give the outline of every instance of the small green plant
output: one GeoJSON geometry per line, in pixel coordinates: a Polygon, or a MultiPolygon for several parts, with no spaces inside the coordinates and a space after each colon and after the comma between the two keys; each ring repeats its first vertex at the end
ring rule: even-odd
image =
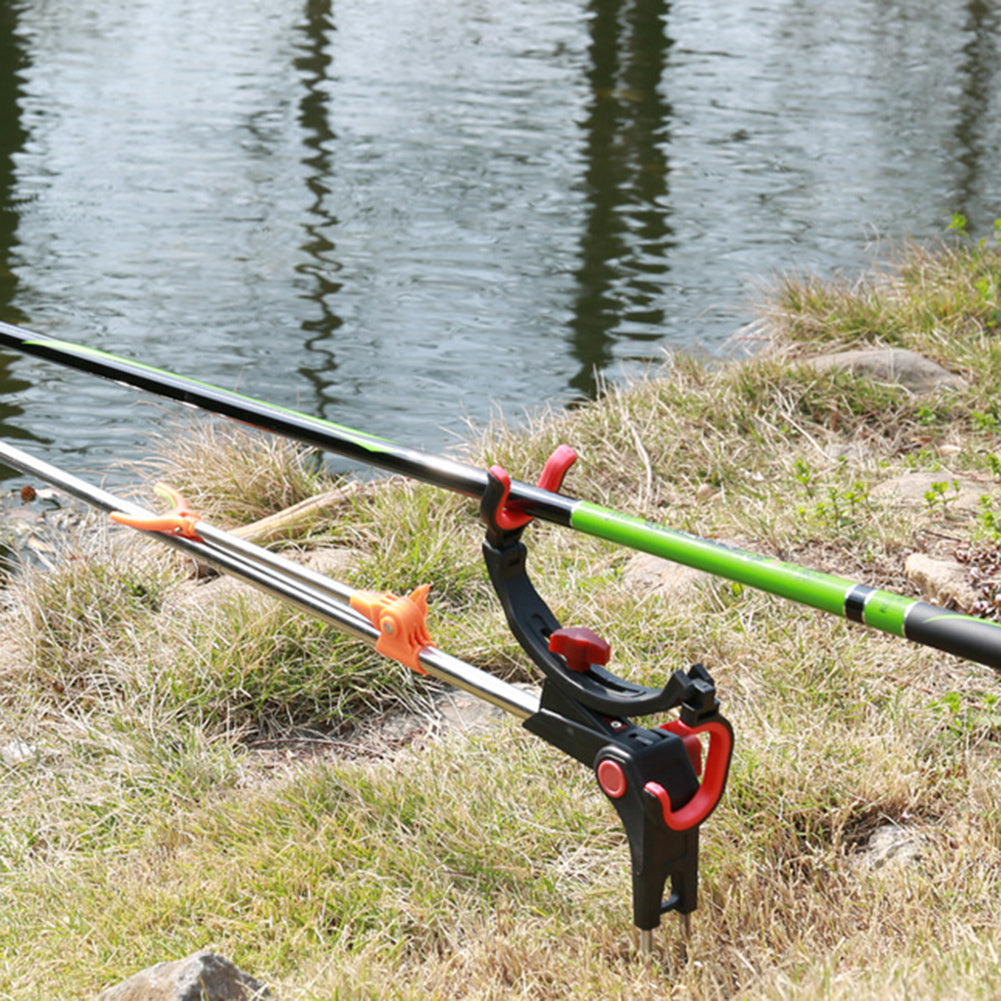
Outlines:
{"type": "Polygon", "coordinates": [[[987,495],[981,495],[978,505],[977,520],[980,537],[996,544],[1001,542],[1001,511],[997,510],[994,499],[987,495]]]}
{"type": "Polygon", "coordinates": [[[975,281],[974,285],[977,291],[986,302],[995,303],[997,296],[997,286],[992,276],[987,275],[983,275],[975,281]]]}
{"type": "Polygon", "coordinates": [[[950,481],[934,481],[924,493],[924,500],[929,510],[947,512],[950,504],[955,502],[959,495],[959,483],[957,479],[950,481]]]}
{"type": "Polygon", "coordinates": [[[996,739],[1001,728],[1001,694],[987,693],[974,701],[967,692],[949,691],[945,695],[931,703],[931,707],[942,715],[950,732],[963,738],[996,739]]]}
{"type": "Polygon", "coordinates": [[[804,488],[809,497],[813,497],[815,493],[814,485],[816,474],[807,463],[802,460],[796,460],[794,467],[794,477],[804,488]]]}
{"type": "Polygon", "coordinates": [[[975,430],[981,431],[990,434],[997,434],[1001,429],[1001,423],[995,413],[973,410],[970,415],[971,421],[975,430]]]}
{"type": "Polygon", "coordinates": [[[856,528],[859,515],[866,509],[869,499],[869,488],[860,481],[855,481],[843,489],[833,485],[827,488],[827,499],[818,503],[817,512],[822,518],[826,517],[834,528],[856,528]]]}
{"type": "MultiPolygon", "coordinates": [[[[962,213],[954,212],[946,229],[965,237],[970,235],[968,218],[962,213]]],[[[1001,218],[996,218],[993,223],[993,237],[996,244],[1001,245],[1001,218]]],[[[990,242],[989,238],[985,236],[978,241],[977,246],[981,251],[987,248],[990,242]]]]}
{"type": "Polygon", "coordinates": [[[961,235],[966,235],[968,231],[968,221],[966,216],[959,212],[953,212],[949,223],[947,229],[958,233],[961,235]]]}
{"type": "Polygon", "coordinates": [[[842,458],[839,462],[838,474],[835,482],[829,482],[821,488],[817,482],[818,478],[805,464],[800,463],[794,476],[803,486],[810,503],[798,507],[798,514],[818,528],[855,539],[864,533],[866,521],[873,508],[869,486],[860,479],[848,476],[847,462],[842,458]]]}

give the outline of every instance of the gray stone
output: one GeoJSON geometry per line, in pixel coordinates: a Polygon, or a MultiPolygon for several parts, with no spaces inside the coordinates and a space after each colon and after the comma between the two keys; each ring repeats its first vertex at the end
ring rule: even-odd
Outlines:
{"type": "Polygon", "coordinates": [[[919,833],[903,825],[892,823],[886,823],[875,829],[869,837],[864,854],[863,859],[867,867],[873,870],[916,863],[920,860],[924,840],[919,833]]]}
{"type": "Polygon", "coordinates": [[[933,492],[933,485],[945,483],[947,488],[939,501],[934,502],[931,506],[942,506],[947,510],[977,511],[982,495],[993,493],[997,489],[990,479],[968,476],[956,477],[946,471],[932,472],[916,472],[888,479],[874,486],[870,493],[872,497],[898,501],[904,504],[928,506],[927,493],[933,492]]]}
{"type": "MultiPolygon", "coordinates": [[[[485,732],[507,716],[507,712],[476,696],[457,689],[445,692],[435,701],[441,724],[447,729],[469,734],[475,734],[485,732]]],[[[539,686],[516,682],[515,687],[537,696],[542,695],[539,686]]]]}
{"type": "Polygon", "coordinates": [[[239,969],[230,961],[212,952],[202,951],[180,960],[159,963],[102,992],[98,1001],[260,1001],[271,996],[267,987],[239,969]]]}
{"type": "Polygon", "coordinates": [[[481,732],[489,728],[492,724],[506,715],[501,709],[476,696],[458,690],[445,694],[437,704],[443,724],[448,728],[468,733],[481,732]]]}
{"type": "Polygon", "coordinates": [[[923,553],[916,552],[909,555],[905,562],[905,575],[921,589],[922,595],[926,600],[936,605],[952,607],[962,611],[971,611],[979,597],[970,582],[969,569],[954,561],[935,558],[923,553]]]}
{"type": "Polygon", "coordinates": [[[714,578],[706,572],[668,561],[646,553],[635,553],[630,557],[623,570],[622,579],[623,586],[640,597],[652,594],[662,598],[677,599],[689,597],[694,590],[703,584],[712,582],[714,578]]]}
{"type": "Polygon", "coordinates": [[[930,391],[942,388],[959,389],[969,385],[963,378],[948,371],[932,361],[912,351],[898,348],[873,348],[852,350],[822,355],[810,359],[805,363],[819,371],[842,371],[900,385],[916,393],[930,391]]]}
{"type": "Polygon", "coordinates": [[[37,758],[37,749],[32,745],[19,739],[15,739],[0,745],[0,762],[12,768],[27,761],[37,758]]]}

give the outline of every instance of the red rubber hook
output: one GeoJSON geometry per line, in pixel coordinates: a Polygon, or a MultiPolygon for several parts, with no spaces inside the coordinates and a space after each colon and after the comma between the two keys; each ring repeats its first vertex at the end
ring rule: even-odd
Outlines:
{"type": "Polygon", "coordinates": [[[733,739],[731,729],[720,721],[710,721],[692,729],[677,719],[660,727],[681,737],[688,746],[690,737],[703,732],[708,733],[710,739],[702,783],[690,801],[678,810],[673,810],[666,790],[658,783],[650,781],[645,784],[644,791],[658,800],[662,807],[665,825],[675,831],[689,830],[705,820],[718,803],[722,795],[731,755],[733,739]]]}
{"type": "MultiPolygon", "coordinates": [[[[504,531],[512,531],[522,528],[533,518],[509,504],[511,480],[504,468],[498,465],[490,466],[490,472],[499,482],[504,490],[494,516],[494,520],[498,528],[504,531]]],[[[577,459],[576,453],[569,445],[559,445],[547,459],[537,484],[541,489],[551,492],[558,492],[565,476],[570,467],[577,459]]]]}

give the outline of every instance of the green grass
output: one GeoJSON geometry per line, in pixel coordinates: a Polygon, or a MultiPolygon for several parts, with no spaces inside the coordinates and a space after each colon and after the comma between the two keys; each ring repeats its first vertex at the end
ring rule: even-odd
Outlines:
{"type": "MultiPolygon", "coordinates": [[[[669,599],[635,583],[633,553],[547,525],[528,529],[531,575],[563,622],[593,627],[612,641],[615,671],[650,685],[697,659],[709,666],[738,739],[726,797],[703,828],[700,905],[687,946],[673,918],[665,919],[652,960],[639,958],[630,924],[628,851],[616,819],[586,770],[506,720],[473,737],[439,732],[429,700],[436,688],[289,608],[223,580],[189,581],[187,564],[149,544],[87,525],[51,571],[20,574],[7,590],[0,663],[0,999],[84,998],[152,963],[213,947],[294,1001],[340,998],[994,998],[1001,988],[1001,808],[997,780],[1001,718],[996,678],[989,670],[716,579],[689,585],[669,599]],[[915,862],[873,868],[865,851],[871,832],[888,823],[908,831],[919,847],[915,862]],[[397,709],[413,714],[408,738],[373,736],[372,722],[397,709]]],[[[476,464],[503,463],[515,477],[532,480],[560,441],[580,452],[565,491],[750,549],[916,596],[902,569],[908,553],[978,547],[986,567],[1000,535],[985,512],[956,509],[949,484],[979,475],[991,500],[998,489],[1001,376],[996,305],[997,248],[959,243],[934,251],[911,247],[890,267],[852,282],[786,278],[761,306],[771,350],[744,363],[711,366],[683,357],[586,407],[540,415],[527,431],[486,427],[464,449],[476,464]],[[967,378],[969,388],[918,396],[868,378],[818,373],[803,362],[812,354],[866,343],[910,347],[967,378]],[[908,507],[878,493],[883,480],[926,471],[946,487],[908,507]]],[[[349,495],[333,518],[310,525],[307,546],[345,550],[344,576],[359,586],[404,591],[431,582],[431,632],[443,649],[517,681],[533,678],[485,581],[475,503],[396,480],[349,495]]],[[[249,522],[332,486],[314,456],[214,424],[185,434],[185,448],[154,470],[222,524],[249,522]],[[245,492],[251,469],[266,472],[245,492]]]]}
{"type": "Polygon", "coordinates": [[[149,479],[163,482],[182,493],[194,510],[223,527],[246,524],[298,503],[334,485],[323,472],[316,455],[279,436],[265,436],[241,424],[220,422],[210,419],[176,423],[152,443],[154,455],[143,467],[149,479]]]}

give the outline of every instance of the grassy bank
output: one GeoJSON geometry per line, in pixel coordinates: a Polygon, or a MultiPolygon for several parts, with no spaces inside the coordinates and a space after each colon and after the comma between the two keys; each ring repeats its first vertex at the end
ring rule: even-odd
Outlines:
{"type": "MultiPolygon", "coordinates": [[[[191,581],[188,567],[151,543],[89,523],[46,571],[24,571],[8,586],[0,667],[0,998],[84,998],[152,963],[212,947],[271,985],[279,999],[382,998],[994,998],[999,992],[1001,826],[998,686],[993,672],[720,580],[651,578],[630,552],[541,524],[529,529],[532,575],[562,621],[591,626],[612,641],[616,672],[649,684],[696,659],[711,669],[738,739],[726,798],[703,829],[701,901],[688,947],[666,919],[652,963],[637,957],[630,928],[628,855],[618,823],[587,772],[506,720],[470,736],[438,725],[428,684],[313,622],[222,580],[191,581]],[[892,852],[876,854],[873,832],[897,832],[892,852]],[[407,713],[403,728],[372,729],[390,712],[407,713]]],[[[995,246],[959,244],[933,251],[910,247],[896,264],[854,281],[787,278],[766,292],[759,331],[770,349],[743,363],[718,366],[680,357],[634,385],[610,389],[599,403],[539,418],[527,432],[491,427],[467,447],[468,457],[529,479],[560,441],[580,452],[565,490],[690,531],[916,596],[904,562],[915,551],[946,559],[973,551],[987,568],[1000,540],[1001,259],[995,246]],[[811,366],[817,354],[868,345],[910,348],[964,380],[951,388],[914,393],[893,382],[811,366]],[[911,503],[883,486],[921,474],[929,487],[911,503]]],[[[346,495],[335,509],[302,529],[289,551],[338,553],[339,575],[363,587],[404,589],[432,582],[431,633],[445,650],[513,680],[532,680],[484,578],[474,505],[423,486],[397,481],[346,495]]],[[[206,516],[226,526],[252,520],[331,486],[313,460],[273,441],[210,425],[206,445],[143,472],[182,489],[206,516]]],[[[977,582],[985,610],[993,610],[991,580],[977,582]]]]}

